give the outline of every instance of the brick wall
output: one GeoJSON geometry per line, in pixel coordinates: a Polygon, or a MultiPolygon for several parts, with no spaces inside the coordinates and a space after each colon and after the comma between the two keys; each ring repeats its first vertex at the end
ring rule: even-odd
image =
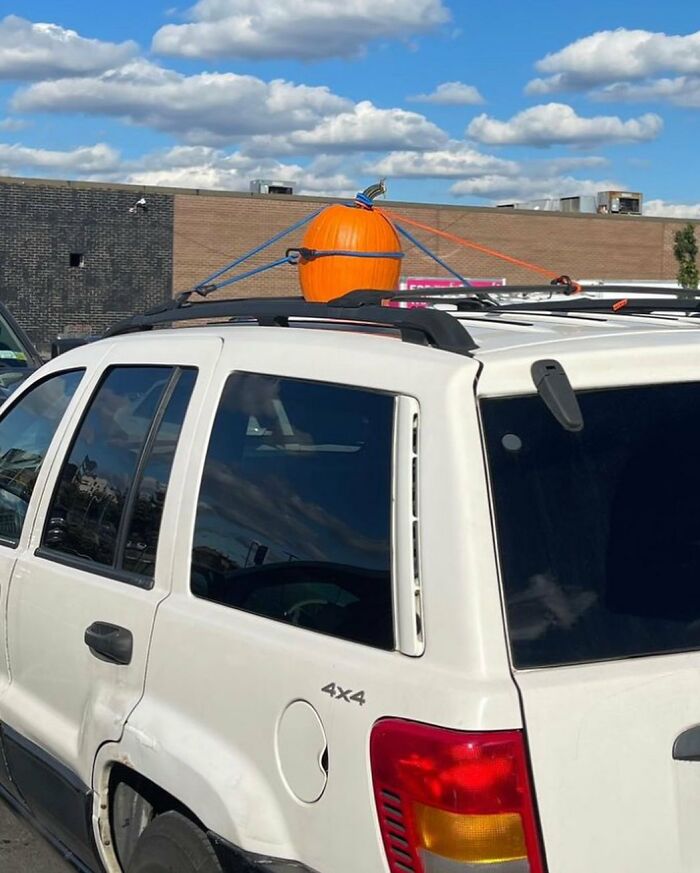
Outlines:
{"type": "MultiPolygon", "coordinates": [[[[44,347],[58,334],[93,334],[122,317],[155,305],[174,292],[188,289],[227,262],[330,201],[324,198],[259,196],[221,192],[0,178],[0,295],[38,345],[44,347]],[[128,209],[143,194],[149,211],[131,214],[128,209]],[[69,266],[70,253],[83,254],[84,267],[69,266]]],[[[385,208],[557,272],[588,278],[667,280],[674,278],[673,235],[684,222],[661,219],[510,211],[485,208],[385,203],[385,208]]],[[[505,276],[510,284],[538,282],[539,275],[420,230],[414,233],[466,276],[505,276]]],[[[219,296],[298,294],[297,269],[285,266],[224,290],[219,296]]],[[[403,275],[440,275],[438,266],[407,244],[403,275]]],[[[281,256],[287,247],[301,244],[302,230],[252,259],[246,268],[262,265],[281,256]]]]}
{"type": "Polygon", "coordinates": [[[0,183],[0,297],[9,307],[40,349],[45,350],[51,339],[60,334],[96,334],[118,319],[167,299],[172,290],[172,241],[173,199],[170,194],[147,193],[147,212],[130,213],[129,209],[140,196],[139,189],[73,185],[62,183],[26,183],[18,181],[0,183]],[[84,266],[70,267],[70,253],[84,256],[84,266]]]}
{"type": "MultiPolygon", "coordinates": [[[[581,278],[674,280],[677,266],[673,256],[673,234],[685,222],[650,218],[505,211],[487,208],[386,204],[386,209],[551,270],[581,278]]],[[[305,198],[255,197],[244,195],[220,195],[205,193],[175,195],[174,246],[174,290],[186,290],[231,259],[248,250],[328,201],[305,198]]],[[[408,226],[421,240],[465,276],[505,276],[509,283],[531,284],[542,279],[537,274],[408,226]]],[[[284,267],[229,288],[218,295],[269,295],[299,292],[295,269],[284,267]]],[[[402,270],[405,275],[441,275],[441,269],[407,242],[402,270]]],[[[250,260],[250,267],[261,265],[283,255],[286,248],[300,243],[303,230],[250,260]]]]}

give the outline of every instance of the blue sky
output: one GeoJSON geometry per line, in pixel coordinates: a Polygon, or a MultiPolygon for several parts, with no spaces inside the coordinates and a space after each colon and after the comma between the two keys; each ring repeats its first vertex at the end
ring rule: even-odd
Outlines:
{"type": "Polygon", "coordinates": [[[650,213],[700,217],[700,181],[695,167],[700,121],[700,13],[688,0],[671,3],[590,0],[584,4],[473,0],[203,0],[181,8],[146,0],[104,4],[80,0],[8,0],[0,19],[0,174],[246,190],[250,178],[289,178],[300,193],[348,194],[386,175],[391,199],[480,204],[591,192],[613,186],[644,192],[650,213]]]}

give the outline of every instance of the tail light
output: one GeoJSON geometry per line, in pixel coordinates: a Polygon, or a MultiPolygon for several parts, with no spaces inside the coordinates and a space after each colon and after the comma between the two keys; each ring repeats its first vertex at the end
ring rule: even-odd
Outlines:
{"type": "Polygon", "coordinates": [[[372,733],[370,752],[375,794],[382,835],[391,873],[473,873],[477,868],[492,873],[545,873],[522,732],[463,733],[405,721],[387,719],[377,723],[372,733]]]}

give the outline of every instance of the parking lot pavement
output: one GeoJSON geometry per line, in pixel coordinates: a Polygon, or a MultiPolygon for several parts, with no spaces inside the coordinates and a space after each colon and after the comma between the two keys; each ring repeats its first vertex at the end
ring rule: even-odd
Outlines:
{"type": "Polygon", "coordinates": [[[0,802],[0,873],[68,873],[71,869],[25,822],[18,818],[0,802]]]}

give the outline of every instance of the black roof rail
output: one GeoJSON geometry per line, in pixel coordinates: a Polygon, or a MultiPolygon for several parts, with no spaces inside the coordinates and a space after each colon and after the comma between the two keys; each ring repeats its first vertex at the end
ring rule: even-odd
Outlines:
{"type": "Polygon", "coordinates": [[[574,313],[581,312],[627,315],[646,314],[657,312],[682,313],[700,313],[700,300],[693,297],[685,297],[671,296],[667,299],[653,298],[628,298],[622,293],[619,298],[581,298],[570,300],[537,300],[532,302],[522,301],[500,304],[497,311],[514,312],[520,311],[532,313],[541,312],[574,313]]]}
{"type": "MultiPolygon", "coordinates": [[[[551,283],[538,285],[505,285],[481,286],[455,285],[440,287],[430,287],[389,291],[378,291],[371,289],[358,289],[333,300],[333,304],[347,302],[365,301],[369,304],[380,295],[385,299],[408,301],[418,301],[435,298],[454,298],[447,301],[457,303],[461,297],[488,302],[493,295],[504,296],[516,296],[530,293],[575,296],[580,293],[580,286],[572,284],[551,283]]],[[[588,290],[588,286],[584,286],[583,290],[588,290]]]]}
{"type": "Polygon", "coordinates": [[[700,311],[700,292],[662,286],[628,284],[624,285],[594,285],[577,287],[552,283],[547,285],[501,286],[474,288],[463,286],[418,289],[394,292],[354,291],[334,301],[334,304],[352,303],[356,305],[371,305],[380,293],[384,299],[409,303],[447,303],[458,312],[475,311],[505,311],[520,310],[532,312],[543,311],[574,312],[579,311],[628,314],[642,314],[659,310],[693,312],[700,311]],[[527,296],[543,294],[551,296],[528,301],[527,296]],[[603,293],[610,296],[588,296],[603,293]]]}
{"type": "Polygon", "coordinates": [[[291,319],[327,325],[344,324],[392,329],[399,332],[403,341],[420,344],[463,355],[470,355],[477,345],[465,327],[448,313],[430,308],[406,308],[381,306],[383,299],[395,297],[393,292],[374,292],[373,301],[362,291],[355,297],[348,295],[330,303],[309,303],[298,297],[276,298],[245,298],[193,303],[176,300],[121,321],[106,331],[104,337],[110,337],[135,332],[149,330],[158,325],[185,321],[222,319],[252,321],[261,326],[289,327],[291,319]]]}

